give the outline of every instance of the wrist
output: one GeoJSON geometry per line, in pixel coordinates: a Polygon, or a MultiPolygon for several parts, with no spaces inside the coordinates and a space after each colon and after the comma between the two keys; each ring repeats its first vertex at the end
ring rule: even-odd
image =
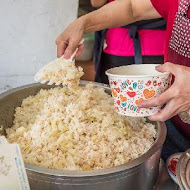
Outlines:
{"type": "Polygon", "coordinates": [[[80,26],[79,30],[84,34],[88,33],[87,32],[86,28],[87,30],[87,23],[88,25],[87,18],[86,19],[87,15],[83,15],[85,16],[82,16],[76,20],[76,23],[77,21],[80,26]]]}

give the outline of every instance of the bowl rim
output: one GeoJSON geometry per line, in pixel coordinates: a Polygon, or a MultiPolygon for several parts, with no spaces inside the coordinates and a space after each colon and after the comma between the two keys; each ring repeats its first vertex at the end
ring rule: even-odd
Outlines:
{"type": "Polygon", "coordinates": [[[163,72],[165,73],[158,72],[157,74],[143,75],[130,75],[118,74],[114,74],[110,73],[112,70],[120,68],[133,67],[151,66],[158,66],[162,64],[134,64],[136,65],[132,64],[134,65],[128,65],[115,67],[108,69],[105,73],[108,77],[121,78],[146,78],[151,77],[166,76],[171,74],[168,72],[163,72]]]}
{"type": "Polygon", "coordinates": [[[176,171],[176,179],[178,180],[178,184],[181,189],[189,189],[189,182],[185,179],[187,176],[186,177],[187,173],[187,169],[189,165],[190,161],[190,156],[189,158],[190,150],[190,149],[188,149],[184,152],[183,152],[177,164],[176,171]]]}
{"type": "MultiPolygon", "coordinates": [[[[164,122],[151,122],[157,125],[157,132],[156,139],[154,143],[150,149],[144,154],[140,157],[125,164],[124,164],[110,168],[94,170],[86,171],[76,171],[62,170],[50,169],[30,164],[25,163],[26,170],[43,174],[52,175],[50,176],[80,177],[89,177],[102,176],[120,172],[123,171],[140,166],[142,164],[153,155],[159,151],[162,147],[166,137],[166,126],[164,122]]],[[[46,88],[44,89],[52,88],[52,86],[50,86],[38,83],[34,83],[32,84],[26,85],[12,89],[8,91],[1,94],[0,95],[0,101],[14,93],[19,91],[22,90],[32,88],[41,89],[46,88]]],[[[109,86],[104,84],[93,82],[96,86],[103,88],[111,93],[109,86]]],[[[88,81],[81,81],[79,85],[84,86],[90,82],[88,81]]]]}
{"type": "MultiPolygon", "coordinates": [[[[169,174],[175,183],[178,184],[177,175],[177,166],[178,162],[176,165],[176,175],[172,173],[173,172],[169,169],[169,165],[171,161],[174,157],[179,157],[180,160],[181,155],[182,157],[183,152],[178,152],[176,153],[175,153],[168,157],[167,162],[166,160],[166,164],[167,170],[169,174]]],[[[178,161],[179,163],[179,160],[178,161]]]]}

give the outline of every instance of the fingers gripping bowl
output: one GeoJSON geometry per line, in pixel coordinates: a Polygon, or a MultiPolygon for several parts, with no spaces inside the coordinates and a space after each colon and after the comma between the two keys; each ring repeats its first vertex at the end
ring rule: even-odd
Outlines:
{"type": "MultiPolygon", "coordinates": [[[[123,190],[127,188],[136,190],[141,189],[152,189],[158,174],[158,166],[160,155],[161,148],[163,144],[165,138],[166,130],[164,124],[158,123],[154,123],[155,127],[156,127],[155,142],[152,142],[150,149],[141,156],[134,160],[127,163],[116,166],[112,166],[106,169],[99,169],[92,171],[74,171],[62,170],[48,169],[47,167],[31,164],[26,164],[26,167],[31,187],[31,189],[38,189],[39,187],[43,190],[48,189],[60,189],[69,190],[72,186],[72,189],[77,190],[85,190],[90,189],[97,190],[95,189],[104,190],[108,189],[115,190],[123,190]],[[134,180],[139,182],[138,184],[134,183],[134,180]],[[142,184],[141,182],[145,182],[142,184]]],[[[22,101],[29,96],[34,95],[39,92],[40,89],[47,89],[52,88],[45,85],[35,84],[22,87],[12,90],[0,95],[0,125],[5,126],[6,129],[12,127],[14,118],[15,108],[21,105],[22,101]]],[[[111,93],[110,92],[109,88],[98,84],[95,84],[105,89],[107,93],[111,93]]],[[[81,86],[85,86],[87,83],[82,81],[81,86]]],[[[42,156],[46,157],[49,155],[44,155],[42,156]]],[[[32,143],[32,139],[30,142],[32,143]]]]}
{"type": "Polygon", "coordinates": [[[138,108],[138,104],[144,100],[148,100],[164,92],[170,85],[171,79],[171,75],[168,73],[161,73],[155,70],[155,64],[142,64],[140,65],[132,65],[117,67],[108,70],[106,73],[108,76],[111,89],[114,100],[114,105],[119,114],[128,116],[137,117],[144,117],[152,115],[158,112],[161,107],[143,108],[138,108]]]}

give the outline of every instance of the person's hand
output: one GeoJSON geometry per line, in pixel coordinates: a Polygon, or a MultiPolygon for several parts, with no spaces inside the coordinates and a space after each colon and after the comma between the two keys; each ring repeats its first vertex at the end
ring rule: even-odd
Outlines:
{"type": "Polygon", "coordinates": [[[81,45],[79,45],[80,42],[83,37],[84,31],[84,24],[83,20],[79,19],[78,19],[72,23],[58,36],[56,40],[57,50],[57,57],[61,57],[64,53],[64,57],[68,59],[70,58],[73,53],[76,49],[78,46],[78,52],[77,50],[76,56],[78,56],[81,52],[84,46],[83,44],[81,45]]]}
{"type": "Polygon", "coordinates": [[[190,68],[185,66],[177,65],[170,63],[165,63],[164,65],[156,67],[157,71],[162,72],[169,72],[174,75],[175,79],[174,83],[172,84],[170,88],[163,93],[161,95],[149,100],[147,100],[137,105],[141,108],[146,108],[160,106],[166,104],[164,108],[159,112],[149,117],[150,120],[157,121],[165,121],[178,114],[182,112],[186,111],[190,109],[190,68]]]}

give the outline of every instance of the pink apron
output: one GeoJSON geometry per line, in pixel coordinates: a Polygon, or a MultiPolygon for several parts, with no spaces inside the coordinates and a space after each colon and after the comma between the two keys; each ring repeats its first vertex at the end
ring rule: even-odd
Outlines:
{"type": "MultiPolygon", "coordinates": [[[[106,40],[105,39],[106,44],[104,50],[105,53],[118,56],[134,56],[134,49],[133,40],[129,35],[129,29],[123,28],[119,27],[121,28],[112,28],[107,31],[106,40]]],[[[165,30],[153,30],[149,29],[143,30],[145,29],[139,30],[138,29],[138,34],[141,42],[142,54],[143,56],[148,55],[152,56],[157,55],[162,55],[164,54],[165,34],[165,30]]],[[[111,2],[115,0],[110,0],[107,2],[111,2]]]]}
{"type": "Polygon", "coordinates": [[[155,64],[164,62],[163,58],[165,39],[165,35],[166,21],[161,18],[159,19],[146,20],[117,28],[112,28],[107,30],[96,32],[95,48],[95,57],[94,59],[96,72],[95,79],[96,82],[104,83],[108,83],[108,79],[106,75],[105,76],[105,71],[110,68],[123,65],[138,64],[146,63],[147,64],[155,64]]]}

